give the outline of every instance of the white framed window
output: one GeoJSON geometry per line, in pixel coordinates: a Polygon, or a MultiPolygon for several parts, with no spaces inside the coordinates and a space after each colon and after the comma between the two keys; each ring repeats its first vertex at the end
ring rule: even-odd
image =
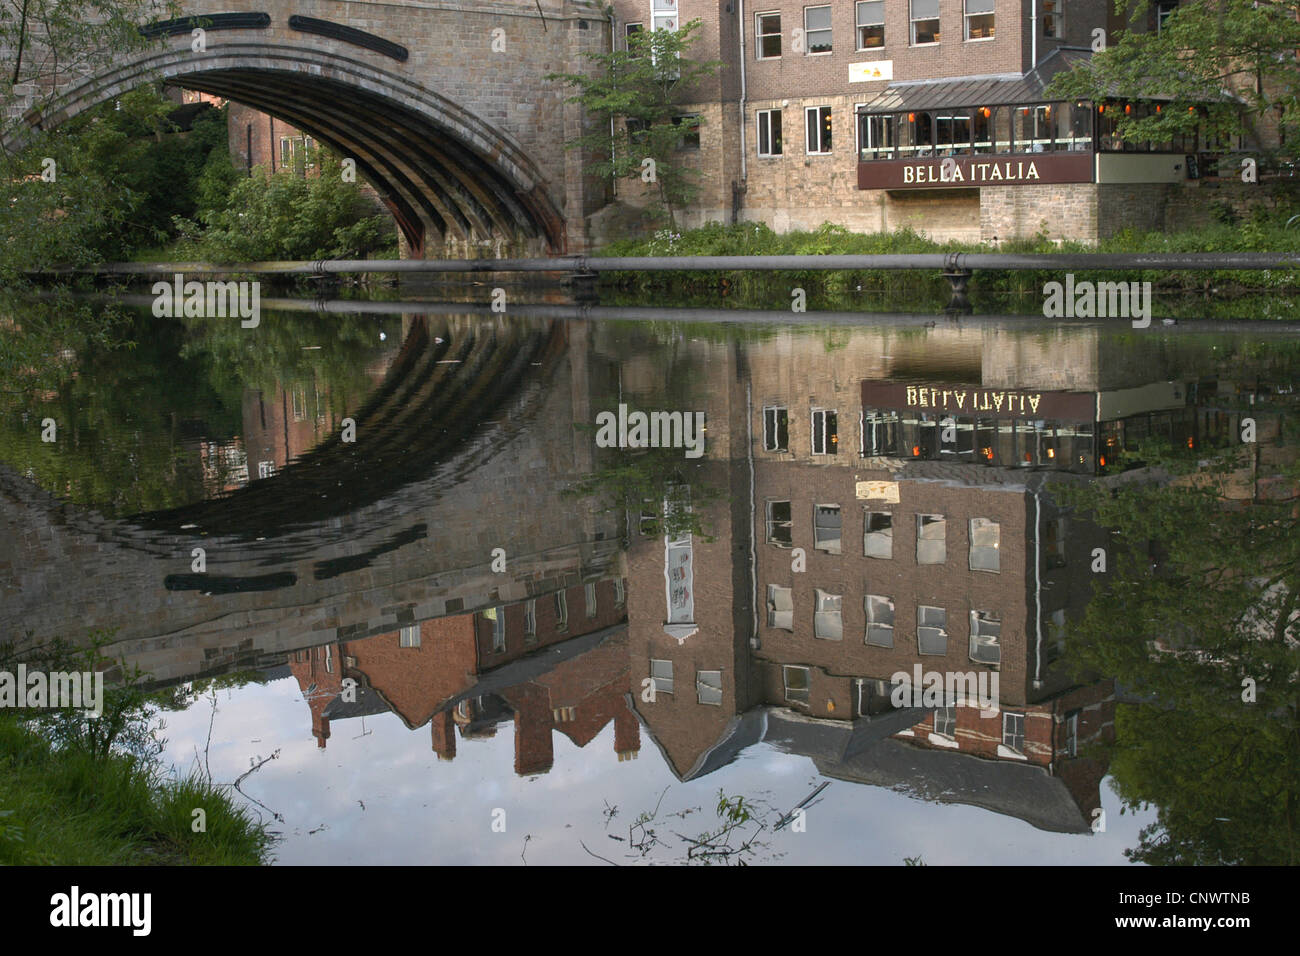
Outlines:
{"type": "Polygon", "coordinates": [[[922,45],[940,42],[939,0],[909,0],[910,32],[910,45],[922,45]]]}
{"type": "Polygon", "coordinates": [[[276,474],[276,468],[274,460],[258,461],[258,472],[260,480],[272,477],[276,474]]]}
{"type": "Polygon", "coordinates": [[[925,655],[942,655],[947,654],[946,608],[922,605],[917,607],[917,629],[918,653],[925,655]]]}
{"type": "Polygon", "coordinates": [[[946,520],[943,515],[931,514],[917,514],[917,563],[927,565],[946,563],[946,520]]]}
{"type": "Polygon", "coordinates": [[[808,703],[810,699],[810,668],[801,666],[783,665],[783,680],[786,700],[792,702],[808,703]]]}
{"type": "Polygon", "coordinates": [[[584,586],[584,597],[585,611],[588,619],[597,617],[597,596],[596,583],[590,582],[584,586]]]}
{"type": "Polygon", "coordinates": [[[1064,0],[1042,0],[1042,11],[1041,16],[1043,24],[1043,36],[1047,38],[1064,38],[1064,0]]]}
{"type": "Polygon", "coordinates": [[[615,600],[615,607],[623,607],[626,603],[626,589],[624,580],[621,577],[614,580],[615,600]]]}
{"type": "Polygon", "coordinates": [[[877,50],[884,46],[885,31],[884,22],[884,0],[864,0],[856,3],[856,38],[858,51],[877,50]]]}
{"type": "Polygon", "coordinates": [[[832,52],[832,7],[829,5],[804,7],[804,27],[807,53],[811,55],[828,54],[832,52]]]}
{"type": "Polygon", "coordinates": [[[811,413],[811,452],[815,455],[837,454],[838,445],[837,424],[837,412],[833,410],[814,408],[811,413]]]}
{"type": "Polygon", "coordinates": [[[934,712],[933,733],[955,740],[955,726],[956,708],[953,704],[936,708],[934,712]]]}
{"type": "Polygon", "coordinates": [[[978,517],[969,520],[969,569],[975,570],[1000,573],[1000,524],[989,519],[978,517]]]}
{"type": "Polygon", "coordinates": [[[780,406],[768,406],[763,409],[764,422],[763,439],[763,449],[769,451],[788,451],[789,444],[788,437],[788,409],[780,406]]]}
{"type": "Polygon", "coordinates": [[[756,37],[755,52],[757,60],[781,58],[782,50],[782,37],[781,16],[779,12],[756,13],[756,37]]]}
{"type": "Polygon", "coordinates": [[[893,529],[893,516],[891,512],[864,511],[864,556],[882,559],[892,559],[893,529]]]}
{"type": "Polygon", "coordinates": [[[757,132],[756,143],[757,155],[761,157],[775,157],[783,154],[782,131],[782,111],[778,109],[758,110],[756,116],[757,132]]]}
{"type": "Polygon", "coordinates": [[[325,645],[324,661],[324,665],[326,673],[332,673],[332,645],[325,645]]]}
{"type": "Polygon", "coordinates": [[[863,598],[867,622],[866,627],[865,644],[873,646],[890,648],[894,647],[895,604],[888,596],[868,594],[863,598]]]}
{"type": "Polygon", "coordinates": [[[1156,17],[1157,35],[1163,32],[1169,17],[1177,11],[1179,5],[1178,0],[1159,0],[1156,4],[1156,17]]]}
{"type": "Polygon", "coordinates": [[[674,691],[673,670],[673,665],[671,661],[650,659],[650,674],[656,694],[661,693],[672,695],[674,691]]]}
{"type": "Polygon", "coordinates": [[[651,18],[651,30],[658,30],[664,29],[674,31],[678,29],[679,10],[677,0],[651,0],[652,5],[651,18]]]}
{"type": "Polygon", "coordinates": [[[1003,712],[1002,745],[1018,754],[1023,754],[1025,739],[1025,717],[1024,713],[1003,712]]]}
{"type": "Polygon", "coordinates": [[[408,625],[401,628],[399,634],[399,647],[404,648],[417,648],[421,646],[421,635],[419,625],[408,625]]]}
{"type": "Polygon", "coordinates": [[[524,605],[524,638],[526,643],[532,643],[536,641],[537,632],[536,617],[536,598],[529,598],[524,605]]]}
{"type": "Polygon", "coordinates": [[[556,629],[559,631],[565,631],[568,627],[568,618],[567,595],[566,591],[560,590],[555,593],[555,607],[557,622],[556,629]]]}
{"type": "Polygon", "coordinates": [[[282,169],[287,169],[292,167],[293,163],[295,139],[289,137],[280,137],[280,165],[282,169]]]}
{"type": "Polygon", "coordinates": [[[720,706],[723,700],[721,670],[697,670],[696,684],[697,684],[698,703],[720,706]]]}
{"type": "Polygon", "coordinates": [[[767,543],[786,548],[792,547],[792,510],[791,501],[767,501],[767,543]]]}
{"type": "Polygon", "coordinates": [[[964,0],[964,34],[966,40],[981,40],[994,38],[995,17],[995,0],[964,0]]]}
{"type": "Polygon", "coordinates": [[[840,554],[842,550],[842,516],[840,506],[835,504],[816,504],[814,508],[814,546],[816,550],[832,554],[840,554]]]}
{"type": "Polygon", "coordinates": [[[1075,710],[1067,714],[1065,720],[1065,751],[1068,756],[1073,757],[1078,756],[1079,711],[1075,710]]]}
{"type": "Polygon", "coordinates": [[[842,595],[834,594],[817,589],[815,593],[816,597],[816,606],[814,620],[814,636],[819,639],[839,641],[843,638],[842,615],[842,595]]]}
{"type": "Polygon", "coordinates": [[[973,610],[970,613],[970,626],[969,655],[971,659],[980,663],[995,665],[1000,664],[1000,644],[1001,618],[992,612],[973,610]]]}
{"type": "Polygon", "coordinates": [[[793,606],[792,589],[769,584],[767,591],[768,626],[793,632],[793,606]]]}
{"type": "Polygon", "coordinates": [[[806,152],[811,155],[825,155],[832,153],[832,116],[831,107],[827,106],[805,107],[806,137],[806,152]]]}

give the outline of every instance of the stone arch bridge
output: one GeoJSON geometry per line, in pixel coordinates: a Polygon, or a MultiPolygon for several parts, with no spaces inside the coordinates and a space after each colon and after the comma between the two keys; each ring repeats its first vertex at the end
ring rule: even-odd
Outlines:
{"type": "Polygon", "coordinates": [[[30,125],[47,129],[142,84],[160,81],[238,101],[296,126],[355,163],[388,204],[413,255],[420,256],[489,240],[507,240],[513,249],[532,254],[579,252],[586,248],[584,221],[603,193],[585,172],[583,156],[563,146],[584,131],[582,109],[565,101],[570,91],[543,78],[550,72],[580,72],[587,66],[582,53],[602,51],[609,43],[610,27],[595,0],[420,0],[416,2],[340,2],[336,0],[185,0],[182,17],[146,26],[148,47],[92,74],[67,81],[26,115],[30,125]],[[196,24],[205,30],[200,45],[192,34],[196,24]]]}

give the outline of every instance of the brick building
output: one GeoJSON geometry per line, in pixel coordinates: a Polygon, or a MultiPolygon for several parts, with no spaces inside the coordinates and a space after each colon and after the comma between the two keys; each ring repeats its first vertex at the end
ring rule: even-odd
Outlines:
{"type": "MultiPolygon", "coordinates": [[[[778,231],[835,222],[864,233],[910,226],[937,239],[1003,240],[1045,232],[1054,238],[1093,241],[1128,227],[1161,229],[1196,207],[1200,174],[1226,144],[1208,144],[1197,137],[1169,144],[1124,143],[1114,134],[1117,114],[1160,109],[1163,101],[1059,102],[1043,93],[1053,76],[1090,58],[1094,33],[1121,25],[1106,0],[832,0],[824,3],[777,0],[615,0],[615,44],[637,29],[671,29],[696,18],[703,24],[691,56],[724,63],[719,75],[686,96],[681,113],[701,118],[699,133],[683,140],[683,159],[700,173],[699,201],[681,217],[688,226],[710,221],[763,221],[778,231]]],[[[1159,3],[1131,27],[1155,29],[1176,3],[1159,3]]],[[[619,186],[624,198],[636,202],[635,185],[619,186]]]]}

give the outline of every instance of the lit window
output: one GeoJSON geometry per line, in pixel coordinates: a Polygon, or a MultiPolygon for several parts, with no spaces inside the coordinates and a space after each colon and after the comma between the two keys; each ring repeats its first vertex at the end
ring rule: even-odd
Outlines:
{"type": "Polygon", "coordinates": [[[786,701],[806,703],[810,701],[810,671],[807,667],[783,665],[783,678],[785,690],[786,701]]]}
{"type": "Polygon", "coordinates": [[[756,18],[756,59],[765,59],[780,58],[782,50],[782,38],[781,17],[779,13],[759,13],[756,18]]]}
{"type": "Polygon", "coordinates": [[[831,107],[827,106],[809,107],[805,109],[807,144],[806,153],[811,154],[830,154],[832,150],[832,118],[831,107]]]}
{"type": "Polygon", "coordinates": [[[769,585],[767,598],[768,614],[768,626],[783,629],[793,632],[793,608],[792,589],[769,585]]]}
{"type": "MultiPolygon", "coordinates": [[[[763,412],[764,416],[764,450],[771,451],[788,451],[788,410],[784,407],[765,407],[763,412]]],[[[779,111],[764,111],[777,113],[779,118],[779,111]]]]}
{"type": "Polygon", "coordinates": [[[816,638],[827,640],[842,640],[842,596],[819,590],[815,590],[816,598],[816,607],[814,621],[814,634],[816,638]]]}
{"type": "Polygon", "coordinates": [[[832,52],[832,27],[831,6],[805,7],[804,13],[805,36],[808,54],[820,54],[832,52]]]}
{"type": "Polygon", "coordinates": [[[965,0],[964,16],[965,26],[965,39],[970,40],[994,38],[995,0],[965,0]]]}
{"type": "Polygon", "coordinates": [[[922,514],[917,516],[917,564],[944,564],[946,560],[946,521],[944,515],[922,514]]]}
{"type": "Polygon", "coordinates": [[[792,547],[792,513],[790,501],[768,501],[767,506],[767,542],[782,547],[792,547]]]}
{"type": "Polygon", "coordinates": [[[877,512],[867,511],[864,515],[864,555],[873,558],[892,559],[892,514],[888,512],[877,512]]]}
{"type": "Polygon", "coordinates": [[[947,654],[946,612],[944,608],[929,606],[918,606],[917,621],[918,650],[920,654],[939,655],[947,654]]]}
{"type": "Polygon", "coordinates": [[[891,599],[884,595],[865,595],[864,602],[867,621],[865,643],[874,646],[892,648],[894,644],[895,605],[891,599]]]}
{"type": "Polygon", "coordinates": [[[1023,713],[1003,712],[1003,722],[1002,745],[1017,753],[1023,753],[1024,745],[1024,738],[1025,718],[1023,713]]]}
{"type": "Polygon", "coordinates": [[[720,669],[711,671],[697,671],[697,691],[699,704],[722,705],[722,682],[720,669]]]}
{"type": "Polygon", "coordinates": [[[1064,5],[1063,0],[1043,0],[1042,12],[1043,28],[1043,36],[1049,38],[1062,38],[1064,34],[1064,5]]]}
{"type": "Polygon", "coordinates": [[[1000,572],[1000,527],[998,523],[985,518],[972,518],[969,523],[970,542],[969,569],[993,572],[1000,572]]]}
{"type": "Polygon", "coordinates": [[[813,409],[811,415],[811,452],[815,455],[836,454],[838,447],[837,422],[837,412],[833,410],[819,409],[813,409]]]}
{"type": "Polygon", "coordinates": [[[421,646],[421,635],[419,625],[409,625],[401,628],[399,635],[399,647],[406,648],[417,648],[421,646]]]}
{"type": "Polygon", "coordinates": [[[911,44],[918,45],[940,42],[939,0],[910,0],[911,44]]]}
{"type": "Polygon", "coordinates": [[[815,549],[826,553],[841,554],[842,530],[842,517],[839,505],[823,505],[819,504],[814,507],[814,528],[815,536],[814,543],[815,549]]]}
{"type": "Polygon", "coordinates": [[[650,675],[653,681],[654,691],[658,693],[673,694],[674,690],[673,673],[673,665],[671,661],[650,659],[650,675]]]}
{"type": "Polygon", "coordinates": [[[859,51],[877,49],[884,46],[884,0],[867,0],[856,3],[857,47],[859,51]]]}
{"type": "Polygon", "coordinates": [[[970,659],[985,664],[995,665],[1000,663],[1000,641],[1001,619],[991,612],[972,610],[970,614],[970,659]]]}

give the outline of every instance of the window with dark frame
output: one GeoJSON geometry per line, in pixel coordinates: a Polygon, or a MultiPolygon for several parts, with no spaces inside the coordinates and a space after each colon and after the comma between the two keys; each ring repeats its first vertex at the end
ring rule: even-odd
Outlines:
{"type": "Polygon", "coordinates": [[[1018,754],[1023,754],[1025,738],[1025,717],[1024,713],[1003,712],[1003,722],[1002,745],[1018,754]]]}

